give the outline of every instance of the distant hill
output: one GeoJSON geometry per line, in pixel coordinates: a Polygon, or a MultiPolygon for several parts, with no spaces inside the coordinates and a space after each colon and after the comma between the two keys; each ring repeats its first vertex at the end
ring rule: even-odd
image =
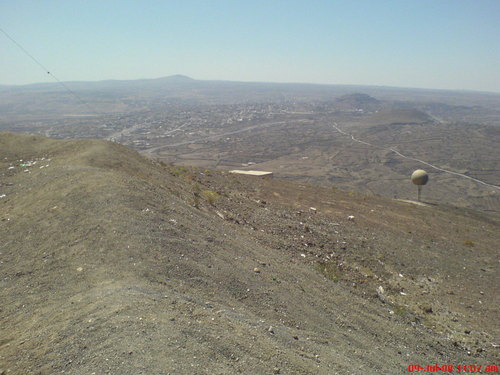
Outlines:
{"type": "Polygon", "coordinates": [[[344,95],[336,99],[336,102],[341,108],[346,109],[358,110],[369,111],[375,110],[381,108],[382,102],[378,100],[367,94],[359,93],[344,95]]]}
{"type": "MultiPolygon", "coordinates": [[[[180,75],[173,75],[165,77],[150,79],[124,80],[113,80],[91,81],[69,81],[64,83],[74,88],[81,89],[90,89],[92,88],[97,89],[129,86],[154,85],[161,84],[184,83],[196,81],[188,76],[178,74],[180,75]]],[[[0,85],[0,90],[66,90],[59,83],[53,82],[46,83],[38,83],[23,85],[0,85]]]]}
{"type": "Polygon", "coordinates": [[[495,299],[499,276],[494,264],[499,237],[497,216],[443,206],[408,203],[277,180],[265,180],[164,164],[148,159],[119,144],[102,141],[62,140],[0,132],[0,265],[2,273],[0,293],[0,373],[13,374],[97,373],[134,374],[331,374],[394,374],[406,372],[409,364],[464,364],[491,365],[498,359],[494,339],[498,334],[499,310],[495,299]]]}
{"type": "Polygon", "coordinates": [[[378,104],[381,102],[380,101],[374,98],[369,95],[360,93],[356,93],[352,94],[344,95],[335,100],[338,102],[346,103],[359,104],[361,105],[366,104],[378,104]]]}
{"type": "MultiPolygon", "coordinates": [[[[339,105],[344,105],[350,108],[372,110],[379,108],[379,101],[413,101],[419,103],[437,102],[452,105],[477,105],[497,110],[500,94],[417,89],[371,86],[349,85],[330,85],[295,83],[249,82],[198,80],[182,75],[173,75],[167,77],[152,79],[124,80],[111,80],[91,82],[64,82],[65,86],[98,111],[104,113],[111,113],[137,110],[137,106],[130,103],[131,98],[140,98],[141,103],[151,105],[160,103],[168,99],[198,104],[228,104],[253,102],[320,101],[338,100],[339,105]]],[[[80,100],[70,93],[60,83],[41,83],[18,86],[0,86],[0,113],[12,115],[27,112],[34,114],[39,113],[89,113],[89,106],[82,106],[80,100]]]]}
{"type": "Polygon", "coordinates": [[[156,79],[157,81],[170,82],[190,82],[195,81],[194,79],[185,75],[177,74],[178,75],[173,75],[156,79]]]}

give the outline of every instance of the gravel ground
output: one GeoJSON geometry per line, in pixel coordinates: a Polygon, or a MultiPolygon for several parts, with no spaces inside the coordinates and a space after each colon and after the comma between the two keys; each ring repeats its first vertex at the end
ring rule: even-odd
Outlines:
{"type": "Polygon", "coordinates": [[[498,364],[498,264],[498,216],[444,206],[415,204],[275,180],[265,180],[168,165],[146,159],[121,145],[100,141],[57,141],[39,137],[0,132],[0,374],[175,374],[406,374],[410,365],[483,365],[498,364]]]}

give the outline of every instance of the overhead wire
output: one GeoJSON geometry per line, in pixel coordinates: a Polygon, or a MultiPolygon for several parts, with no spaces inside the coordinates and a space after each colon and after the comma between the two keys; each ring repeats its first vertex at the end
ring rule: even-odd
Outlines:
{"type": "Polygon", "coordinates": [[[25,54],[50,76],[67,91],[73,95],[79,101],[84,105],[92,112],[97,115],[101,115],[102,113],[93,108],[89,103],[84,100],[72,90],[62,81],[57,78],[54,74],[37,59],[30,53],[19,43],[4,30],[0,26],[0,31],[10,40],[25,54]]]}

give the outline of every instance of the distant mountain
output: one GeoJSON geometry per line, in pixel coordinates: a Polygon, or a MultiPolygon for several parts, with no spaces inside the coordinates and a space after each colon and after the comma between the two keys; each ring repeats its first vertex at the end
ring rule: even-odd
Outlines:
{"type": "Polygon", "coordinates": [[[152,79],[124,80],[111,80],[87,82],[81,81],[71,81],[60,83],[41,83],[25,85],[0,85],[0,113],[42,113],[47,114],[88,112],[88,106],[82,106],[82,102],[76,96],[105,113],[112,113],[118,107],[123,111],[155,106],[165,102],[174,100],[198,104],[233,104],[240,103],[332,101],[336,101],[340,109],[353,110],[374,111],[386,108],[387,101],[405,101],[414,103],[442,103],[450,105],[479,105],[483,107],[497,109],[500,95],[481,93],[398,88],[373,86],[291,83],[219,81],[194,79],[185,75],[178,74],[170,76],[152,79]],[[131,101],[138,98],[141,103],[132,105],[131,101]],[[73,93],[68,92],[69,88],[73,93]]]}
{"type": "Polygon", "coordinates": [[[173,75],[165,77],[158,78],[156,79],[157,81],[170,82],[192,82],[196,80],[192,78],[185,75],[177,74],[175,75],[173,75]]]}
{"type": "MultiPolygon", "coordinates": [[[[187,76],[178,74],[164,77],[148,79],[126,80],[113,80],[91,81],[68,81],[63,83],[73,89],[122,89],[126,87],[149,86],[155,86],[169,84],[189,83],[196,82],[196,80],[187,76]]],[[[65,89],[60,83],[52,82],[48,82],[46,83],[38,83],[23,85],[0,85],[0,90],[12,90],[21,91],[42,90],[51,90],[64,91],[65,89]]]]}

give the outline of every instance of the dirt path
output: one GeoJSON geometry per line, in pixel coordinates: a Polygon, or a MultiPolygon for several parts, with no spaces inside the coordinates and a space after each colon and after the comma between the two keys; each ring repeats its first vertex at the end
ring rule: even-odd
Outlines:
{"type": "Polygon", "coordinates": [[[393,152],[399,156],[406,159],[416,161],[429,167],[442,172],[458,176],[464,178],[466,178],[477,183],[500,190],[500,186],[493,185],[467,175],[445,169],[434,165],[419,159],[407,156],[398,151],[393,148],[386,148],[379,146],[357,139],[353,135],[348,133],[344,131],[339,128],[337,123],[333,122],[332,127],[340,133],[347,136],[351,137],[353,141],[373,147],[379,149],[393,152]]]}

